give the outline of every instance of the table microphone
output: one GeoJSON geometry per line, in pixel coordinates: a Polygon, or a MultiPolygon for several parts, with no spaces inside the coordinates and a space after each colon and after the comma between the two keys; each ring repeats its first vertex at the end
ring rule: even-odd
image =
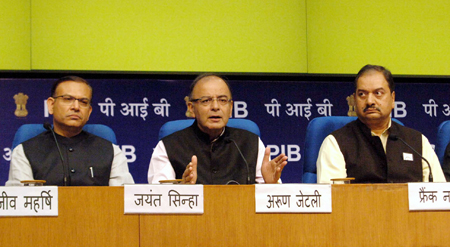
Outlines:
{"type": "Polygon", "coordinates": [[[43,126],[46,129],[51,131],[53,135],[55,141],[62,163],[64,174],[64,186],[68,186],[68,178],[67,171],[68,169],[66,168],[62,153],[57,140],[56,135],[53,129],[52,128],[51,124],[47,122],[45,122],[43,126]]]}
{"type": "Polygon", "coordinates": [[[225,137],[224,140],[226,143],[233,142],[240,154],[240,155],[244,161],[246,165],[247,173],[247,184],[250,184],[250,180],[249,167],[247,160],[246,160],[237,144],[234,140],[228,137],[225,137]]]}
{"type": "Polygon", "coordinates": [[[399,140],[405,144],[407,146],[422,159],[427,163],[430,173],[429,171],[429,182],[433,182],[433,179],[431,167],[427,159],[425,158],[419,153],[411,146],[407,143],[401,138],[394,134],[390,134],[389,137],[389,139],[394,140],[394,141],[399,140]]]}

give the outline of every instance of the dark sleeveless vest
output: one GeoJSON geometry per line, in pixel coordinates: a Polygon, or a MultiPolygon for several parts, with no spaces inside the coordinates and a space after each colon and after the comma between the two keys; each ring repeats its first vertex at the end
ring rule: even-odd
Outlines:
{"type": "MultiPolygon", "coordinates": [[[[333,132],[332,135],[336,138],[337,142],[346,162],[347,176],[355,178],[355,183],[395,183],[420,182],[423,180],[422,169],[422,159],[401,141],[388,138],[385,152],[382,145],[381,140],[378,136],[372,136],[369,128],[358,119],[333,132]],[[404,160],[404,153],[413,154],[413,161],[404,160]]],[[[415,130],[400,125],[392,121],[389,133],[397,136],[413,147],[417,152],[422,153],[422,134],[415,130]]]]}
{"type": "MultiPolygon", "coordinates": [[[[56,135],[65,162],[68,166],[70,181],[72,186],[108,186],[114,154],[112,143],[104,139],[84,131],[82,131],[79,135],[69,138],[56,135]],[[93,169],[94,176],[92,179],[90,167],[93,169]]],[[[64,185],[63,179],[64,175],[62,162],[55,142],[52,134],[49,130],[35,137],[22,143],[26,157],[30,163],[33,173],[34,179],[39,180],[46,180],[45,185],[56,185],[60,186],[64,185]]]]}
{"type": "Polygon", "coordinates": [[[236,128],[226,127],[223,135],[215,142],[211,143],[208,135],[199,129],[196,120],[190,127],[174,133],[162,139],[170,162],[175,171],[177,180],[181,178],[193,155],[197,155],[198,161],[197,169],[198,175],[197,184],[224,184],[237,182],[240,184],[247,184],[247,176],[249,173],[251,185],[255,183],[255,177],[258,152],[258,136],[248,131],[236,128]],[[239,147],[249,166],[249,172],[247,172],[246,164],[235,145],[232,141],[227,141],[228,138],[234,140],[239,147]]]}

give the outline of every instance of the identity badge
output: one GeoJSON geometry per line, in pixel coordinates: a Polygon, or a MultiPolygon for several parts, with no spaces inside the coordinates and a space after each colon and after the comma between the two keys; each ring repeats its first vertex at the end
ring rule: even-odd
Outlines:
{"type": "Polygon", "coordinates": [[[403,156],[403,160],[406,161],[413,161],[413,154],[411,153],[405,153],[404,151],[403,156]]]}

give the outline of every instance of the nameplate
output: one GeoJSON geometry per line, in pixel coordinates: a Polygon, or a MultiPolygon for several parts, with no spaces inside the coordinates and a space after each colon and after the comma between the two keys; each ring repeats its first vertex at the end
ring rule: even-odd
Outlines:
{"type": "Polygon", "coordinates": [[[204,210],[203,205],[203,185],[125,185],[124,190],[124,214],[203,214],[204,210]]]}
{"type": "Polygon", "coordinates": [[[429,210],[450,210],[450,183],[408,183],[408,191],[409,209],[410,211],[429,210]]]}
{"type": "Polygon", "coordinates": [[[58,186],[34,186],[26,187],[20,186],[22,187],[0,187],[0,216],[58,216],[58,186]]]}
{"type": "Polygon", "coordinates": [[[331,184],[256,184],[255,187],[256,213],[331,213],[332,209],[331,190],[331,184]]]}

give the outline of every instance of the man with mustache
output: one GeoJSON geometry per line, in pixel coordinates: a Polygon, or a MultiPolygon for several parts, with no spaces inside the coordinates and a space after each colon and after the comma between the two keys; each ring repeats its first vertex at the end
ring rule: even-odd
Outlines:
{"type": "Polygon", "coordinates": [[[430,172],[427,164],[399,139],[402,139],[429,161],[431,168],[434,182],[446,182],[438,159],[427,138],[417,131],[400,125],[391,120],[390,114],[395,105],[395,94],[394,89],[395,85],[390,71],[381,66],[373,65],[366,65],[358,73],[355,80],[355,106],[358,119],[335,131],[325,138],[320,149],[317,161],[317,183],[330,183],[331,179],[351,177],[355,179],[355,183],[394,183],[417,182],[421,181],[428,182],[430,172]]]}
{"type": "Polygon", "coordinates": [[[129,172],[126,158],[118,146],[104,139],[84,131],[82,129],[87,122],[92,111],[91,101],[92,97],[92,88],[88,82],[82,78],[74,76],[67,76],[56,81],[51,90],[51,96],[46,100],[49,113],[53,115],[53,129],[56,135],[65,164],[63,166],[57,145],[54,140],[53,133],[49,130],[17,146],[13,151],[10,165],[9,178],[5,185],[9,186],[22,185],[20,181],[27,180],[46,180],[46,185],[99,186],[118,186],[128,183],[134,183],[132,176],[129,172]],[[63,167],[68,168],[68,176],[64,175],[63,167]]]}
{"type": "Polygon", "coordinates": [[[282,170],[287,163],[287,155],[281,154],[271,161],[269,161],[270,149],[265,147],[257,135],[245,130],[225,126],[232,112],[233,102],[230,88],[225,78],[215,74],[208,73],[198,76],[190,86],[188,109],[191,116],[195,117],[195,121],[192,126],[163,138],[157,145],[153,152],[149,167],[148,178],[148,183],[158,183],[163,180],[181,179],[181,183],[188,184],[238,184],[275,183],[279,182],[282,170]],[[248,169],[240,153],[240,149],[248,164],[248,169]],[[235,145],[239,146],[239,150],[235,145]]]}

